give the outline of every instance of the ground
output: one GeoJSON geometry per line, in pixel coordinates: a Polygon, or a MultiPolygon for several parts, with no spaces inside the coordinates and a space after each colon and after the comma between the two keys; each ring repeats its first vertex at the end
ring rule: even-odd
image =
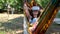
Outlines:
{"type": "Polygon", "coordinates": [[[49,28],[47,29],[46,34],[60,34],[60,24],[58,24],[54,22],[53,22],[49,28]]]}
{"type": "MultiPolygon", "coordinates": [[[[3,13],[5,14],[0,14],[0,34],[23,34],[23,21],[24,17],[23,19],[23,14],[9,14],[3,13]]],[[[51,25],[46,32],[46,34],[60,34],[60,25],[59,25],[54,22],[54,23],[51,24],[51,25]]]]}
{"type": "Polygon", "coordinates": [[[0,14],[0,34],[15,34],[19,33],[22,34],[23,32],[23,15],[21,14],[9,14],[3,13],[5,14],[0,14]]]}

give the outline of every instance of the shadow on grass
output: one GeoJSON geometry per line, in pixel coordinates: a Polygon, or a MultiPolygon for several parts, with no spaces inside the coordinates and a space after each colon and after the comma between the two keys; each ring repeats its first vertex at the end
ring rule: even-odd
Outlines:
{"type": "Polygon", "coordinates": [[[20,16],[20,17],[7,21],[9,22],[1,23],[2,25],[0,27],[4,27],[5,30],[9,29],[12,30],[19,30],[17,29],[22,30],[23,30],[23,17],[20,16]]]}

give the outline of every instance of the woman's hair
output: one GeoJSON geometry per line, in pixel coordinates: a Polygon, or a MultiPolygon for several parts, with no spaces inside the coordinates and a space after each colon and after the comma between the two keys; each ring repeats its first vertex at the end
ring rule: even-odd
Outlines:
{"type": "MultiPolygon", "coordinates": [[[[30,12],[29,10],[29,12],[32,17],[32,20],[34,18],[32,9],[30,12]]],[[[38,11],[37,19],[39,17],[40,13],[40,11],[38,11]]]]}

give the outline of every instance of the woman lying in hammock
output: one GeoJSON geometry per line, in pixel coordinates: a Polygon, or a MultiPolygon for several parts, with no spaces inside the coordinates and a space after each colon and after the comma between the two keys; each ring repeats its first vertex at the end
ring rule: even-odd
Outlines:
{"type": "Polygon", "coordinates": [[[29,12],[29,8],[26,4],[25,2],[24,7],[25,13],[27,17],[29,22],[31,23],[29,24],[33,26],[29,28],[30,31],[34,31],[38,23],[37,21],[40,14],[41,14],[42,8],[39,7],[41,6],[34,6],[31,8],[31,12],[29,12]]]}

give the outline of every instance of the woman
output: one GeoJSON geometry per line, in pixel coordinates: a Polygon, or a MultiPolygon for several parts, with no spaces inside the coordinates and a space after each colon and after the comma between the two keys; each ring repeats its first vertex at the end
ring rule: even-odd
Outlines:
{"type": "Polygon", "coordinates": [[[32,10],[29,14],[29,6],[28,8],[26,4],[24,4],[24,7],[25,13],[29,21],[32,26],[31,28],[28,28],[33,31],[36,27],[38,23],[37,21],[40,14],[40,12],[41,8],[38,6],[34,6],[30,9],[32,10]],[[31,13],[31,14],[30,15],[30,13],[31,13]]]}

